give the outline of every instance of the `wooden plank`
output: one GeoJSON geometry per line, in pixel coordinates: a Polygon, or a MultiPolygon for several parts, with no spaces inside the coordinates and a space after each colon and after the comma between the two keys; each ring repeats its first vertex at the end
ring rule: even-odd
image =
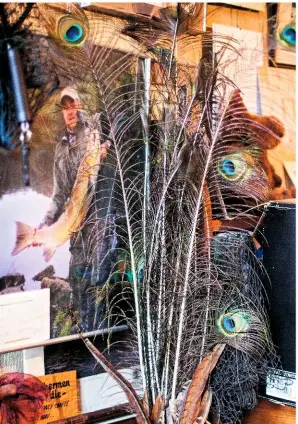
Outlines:
{"type": "Polygon", "coordinates": [[[228,5],[231,5],[237,7],[253,10],[264,12],[265,12],[266,8],[266,3],[256,3],[248,2],[244,3],[236,2],[227,2],[228,5]]]}
{"type": "MultiPolygon", "coordinates": [[[[243,420],[243,424],[276,424],[274,423],[283,424],[295,424],[296,410],[294,407],[279,405],[264,399],[261,399],[257,407],[248,413],[243,420]]],[[[86,423],[84,424],[99,423],[108,420],[119,418],[123,418],[119,422],[119,424],[135,424],[136,422],[134,418],[129,418],[127,408],[123,405],[115,408],[98,411],[63,420],[53,422],[52,424],[77,424],[86,423]]]]}
{"type": "Polygon", "coordinates": [[[296,102],[296,72],[292,69],[276,68],[263,66],[263,67],[259,68],[262,114],[265,115],[274,115],[282,121],[286,128],[286,136],[283,140],[295,151],[295,140],[296,102]]]}
{"type": "Polygon", "coordinates": [[[254,410],[250,411],[247,415],[243,420],[243,424],[272,424],[276,423],[281,424],[294,424],[296,421],[296,409],[293,407],[280,405],[269,401],[264,399],[260,399],[258,406],[254,410]]]}
{"type": "Polygon", "coordinates": [[[262,114],[275,116],[282,121],[286,129],[286,133],[282,140],[281,144],[272,150],[268,150],[268,157],[270,162],[274,167],[276,172],[282,179],[284,186],[286,183],[286,179],[283,161],[295,161],[296,143],[296,84],[295,79],[296,75],[295,70],[289,69],[266,67],[259,68],[262,114]]]}
{"type": "Polygon", "coordinates": [[[128,404],[123,404],[116,407],[101,410],[87,413],[72,417],[71,418],[63,419],[56,421],[50,423],[53,424],[98,424],[110,420],[119,420],[119,423],[124,424],[136,424],[135,418],[130,416],[134,413],[133,412],[128,404]]]}
{"type": "MultiPolygon", "coordinates": [[[[114,2],[110,3],[106,3],[92,3],[92,8],[95,12],[96,10],[101,11],[110,11],[115,13],[119,12],[124,17],[128,15],[138,15],[138,14],[150,17],[150,18],[154,16],[154,18],[162,19],[163,17],[160,11],[161,5],[157,6],[156,4],[150,3],[120,3],[114,2]]],[[[86,8],[90,10],[90,6],[86,8]]]]}
{"type": "Polygon", "coordinates": [[[291,21],[292,11],[292,3],[280,3],[278,4],[277,15],[277,22],[278,28],[284,27],[291,21]]]}
{"type": "Polygon", "coordinates": [[[236,27],[242,29],[259,32],[263,33],[265,38],[267,33],[267,25],[266,12],[252,12],[254,11],[212,5],[208,3],[207,12],[207,27],[212,28],[213,23],[236,27]]]}

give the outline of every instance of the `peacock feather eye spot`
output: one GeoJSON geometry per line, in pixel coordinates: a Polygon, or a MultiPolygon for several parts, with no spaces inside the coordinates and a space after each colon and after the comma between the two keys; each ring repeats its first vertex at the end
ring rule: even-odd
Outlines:
{"type": "Polygon", "coordinates": [[[88,30],[87,23],[71,17],[67,16],[61,18],[58,24],[58,34],[61,41],[68,46],[72,47],[81,46],[86,39],[88,30]]]}
{"type": "Polygon", "coordinates": [[[65,33],[64,35],[64,39],[69,42],[72,43],[76,43],[80,41],[81,41],[84,31],[82,27],[78,24],[72,24],[65,33]]]}
{"type": "Polygon", "coordinates": [[[243,180],[248,171],[248,163],[249,161],[246,154],[237,152],[238,153],[232,153],[221,158],[218,162],[217,168],[219,173],[225,180],[234,181],[238,181],[243,180]]]}
{"type": "Polygon", "coordinates": [[[223,325],[226,330],[229,331],[234,331],[236,326],[235,321],[230,317],[225,317],[223,321],[223,325]]]}
{"type": "Polygon", "coordinates": [[[294,46],[296,45],[296,28],[290,25],[288,25],[282,30],[281,35],[281,39],[287,42],[289,45],[294,46]]]}
{"type": "Polygon", "coordinates": [[[231,176],[235,175],[236,171],[236,169],[235,165],[233,161],[229,159],[227,159],[222,162],[222,171],[227,175],[231,175],[231,176]]]}
{"type": "Polygon", "coordinates": [[[222,334],[227,337],[232,337],[241,336],[249,330],[250,324],[250,319],[248,315],[239,310],[233,310],[235,311],[228,312],[220,316],[217,321],[217,325],[218,331],[222,334]]]}

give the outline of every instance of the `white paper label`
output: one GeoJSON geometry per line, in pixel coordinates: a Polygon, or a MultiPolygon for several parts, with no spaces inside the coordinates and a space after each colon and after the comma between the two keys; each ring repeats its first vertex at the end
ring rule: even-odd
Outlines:
{"type": "Polygon", "coordinates": [[[296,374],[288,371],[275,370],[273,376],[269,375],[267,378],[266,395],[276,397],[285,400],[296,402],[296,374]]]}

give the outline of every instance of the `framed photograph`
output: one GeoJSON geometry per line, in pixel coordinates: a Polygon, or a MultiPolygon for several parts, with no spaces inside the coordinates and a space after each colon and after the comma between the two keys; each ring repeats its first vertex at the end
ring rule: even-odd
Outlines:
{"type": "MultiPolygon", "coordinates": [[[[31,139],[28,143],[30,187],[25,186],[21,159],[23,151],[19,140],[20,134],[16,124],[13,107],[3,113],[4,129],[1,133],[1,146],[6,142],[11,147],[0,151],[1,166],[0,183],[0,231],[1,235],[0,282],[0,294],[4,297],[14,295],[18,292],[49,289],[50,293],[50,338],[58,338],[78,335],[79,328],[84,334],[126,324],[125,310],[130,307],[130,291],[131,265],[127,253],[127,213],[138,213],[138,197],[124,200],[126,187],[132,183],[136,189],[142,182],[145,147],[141,118],[136,112],[141,105],[148,109],[150,83],[149,62],[137,52],[131,54],[120,49],[121,39],[112,18],[107,20],[103,38],[99,30],[93,27],[94,12],[81,13],[75,6],[53,8],[45,6],[46,12],[40,5],[30,16],[30,42],[25,38],[22,60],[30,64],[25,73],[25,79],[30,79],[29,102],[34,115],[31,139]],[[88,36],[88,47],[98,59],[93,67],[88,63],[89,57],[82,57],[71,47],[59,44],[60,31],[64,31],[62,40],[70,45],[75,37],[81,41],[88,36]],[[45,80],[38,80],[34,66],[42,66],[42,57],[48,55],[45,80]],[[42,23],[35,15],[48,13],[57,21],[58,29],[45,19],[42,23]],[[126,283],[127,300],[118,301],[119,292],[126,283]],[[69,7],[79,23],[67,22],[69,7]],[[26,45],[35,43],[35,51],[26,51],[26,45]],[[44,37],[45,27],[49,33],[44,37]]],[[[11,103],[11,87],[9,76],[2,82],[3,92],[11,103]]],[[[8,13],[18,13],[7,5],[8,13]]]]}

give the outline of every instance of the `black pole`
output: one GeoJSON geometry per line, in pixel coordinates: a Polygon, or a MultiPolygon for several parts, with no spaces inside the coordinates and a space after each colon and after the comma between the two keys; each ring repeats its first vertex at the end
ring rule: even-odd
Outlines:
{"type": "Polygon", "coordinates": [[[29,168],[27,140],[30,129],[31,114],[28,102],[25,80],[19,51],[9,43],[7,43],[7,55],[11,79],[13,96],[16,114],[16,118],[21,130],[21,136],[22,148],[21,148],[23,164],[23,172],[26,186],[30,185],[29,176],[29,168]]]}

